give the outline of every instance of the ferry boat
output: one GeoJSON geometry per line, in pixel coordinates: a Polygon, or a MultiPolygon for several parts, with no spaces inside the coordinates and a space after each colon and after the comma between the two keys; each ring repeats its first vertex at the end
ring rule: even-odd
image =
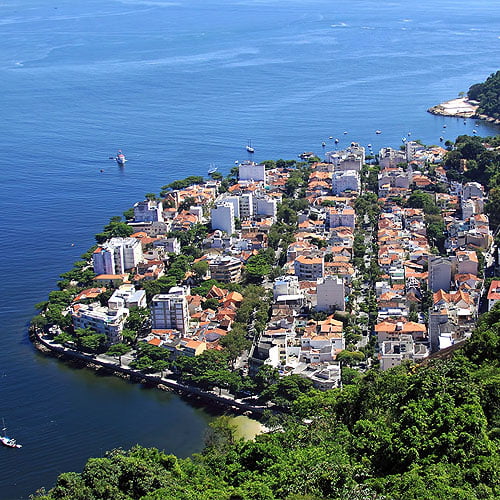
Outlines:
{"type": "Polygon", "coordinates": [[[118,151],[117,155],[115,159],[118,165],[123,166],[127,160],[121,150],[118,150],[118,151]]]}
{"type": "MultiPolygon", "coordinates": [[[[1,435],[0,438],[0,442],[5,446],[13,448],[21,448],[22,446],[23,445],[17,443],[16,440],[5,435],[1,435]]],[[[5,434],[6,430],[5,423],[3,419],[2,418],[3,425],[2,430],[2,434],[5,434]]]]}

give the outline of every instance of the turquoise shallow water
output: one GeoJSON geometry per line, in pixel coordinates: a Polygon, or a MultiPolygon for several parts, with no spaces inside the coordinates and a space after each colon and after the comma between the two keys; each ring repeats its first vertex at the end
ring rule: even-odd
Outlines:
{"type": "Polygon", "coordinates": [[[61,273],[92,244],[93,236],[112,215],[119,214],[146,193],[187,174],[204,174],[213,162],[225,173],[238,160],[245,159],[247,138],[252,138],[256,160],[294,157],[303,150],[321,152],[321,142],[331,136],[340,138],[340,147],[353,140],[375,146],[398,145],[407,134],[431,144],[475,129],[484,136],[497,131],[488,125],[430,116],[425,109],[455,96],[499,68],[500,24],[489,1],[418,2],[332,1],[322,0],[296,1],[245,0],[237,1],[193,0],[167,1],[157,0],[88,1],[8,0],[0,4],[0,144],[2,237],[0,323],[0,415],[5,417],[10,430],[25,446],[21,451],[0,449],[0,499],[22,498],[42,485],[50,486],[59,472],[80,469],[88,456],[101,454],[106,449],[134,444],[155,445],[185,456],[198,449],[210,415],[175,397],[78,370],[34,353],[25,331],[35,303],[44,299],[61,273]],[[122,147],[130,162],[120,171],[107,157],[122,147]]]}

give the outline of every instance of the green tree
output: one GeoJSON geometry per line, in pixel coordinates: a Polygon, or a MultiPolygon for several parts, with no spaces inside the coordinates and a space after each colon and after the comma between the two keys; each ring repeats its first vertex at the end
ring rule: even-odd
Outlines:
{"type": "Polygon", "coordinates": [[[106,353],[107,355],[115,357],[118,357],[119,363],[121,367],[122,364],[122,356],[130,352],[132,348],[128,345],[123,343],[118,343],[111,346],[106,353]]]}
{"type": "Polygon", "coordinates": [[[106,335],[95,333],[91,335],[86,335],[79,338],[78,343],[80,349],[93,353],[96,353],[102,351],[107,341],[106,335]]]}

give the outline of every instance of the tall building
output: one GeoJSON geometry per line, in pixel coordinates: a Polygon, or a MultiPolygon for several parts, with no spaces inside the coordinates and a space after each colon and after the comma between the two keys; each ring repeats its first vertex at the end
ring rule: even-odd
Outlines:
{"type": "Polygon", "coordinates": [[[96,249],[93,254],[93,267],[94,271],[97,275],[104,274],[123,274],[127,271],[135,267],[142,260],[143,256],[142,246],[140,240],[135,238],[112,238],[96,249]]]}
{"type": "Polygon", "coordinates": [[[328,276],[326,277],[317,279],[317,304],[316,308],[318,311],[329,312],[334,310],[341,311],[345,311],[345,291],[344,282],[342,278],[335,276],[328,276]]]}
{"type": "Polygon", "coordinates": [[[432,292],[436,292],[440,290],[449,291],[451,284],[451,276],[452,264],[450,259],[439,256],[429,256],[428,269],[428,282],[429,288],[432,292]]]}
{"type": "Polygon", "coordinates": [[[261,164],[258,164],[248,161],[240,163],[238,170],[239,170],[238,177],[239,181],[254,181],[258,182],[260,181],[266,183],[266,174],[265,165],[261,164]]]}
{"type": "Polygon", "coordinates": [[[360,191],[361,185],[360,180],[359,173],[353,170],[348,170],[346,171],[342,171],[334,172],[332,176],[332,190],[333,194],[338,195],[346,191],[360,191]]]}
{"type": "Polygon", "coordinates": [[[240,281],[242,264],[240,260],[236,258],[228,256],[222,256],[209,263],[211,278],[224,283],[232,283],[240,281]]]}
{"type": "Polygon", "coordinates": [[[235,231],[234,208],[232,203],[223,203],[211,209],[211,223],[213,231],[218,229],[225,232],[229,235],[233,234],[235,231]]]}
{"type": "Polygon", "coordinates": [[[253,203],[253,197],[252,193],[243,193],[239,198],[239,202],[240,218],[247,218],[252,217],[254,212],[253,203]]]}
{"type": "Polygon", "coordinates": [[[323,276],[324,272],[324,260],[323,256],[316,257],[307,255],[299,255],[294,262],[294,271],[296,276],[301,280],[308,280],[306,281],[315,280],[323,276]]]}
{"type": "Polygon", "coordinates": [[[161,201],[151,200],[144,200],[146,201],[141,201],[134,204],[134,222],[163,222],[163,206],[161,201]]]}
{"type": "Polygon", "coordinates": [[[170,329],[179,331],[181,335],[185,335],[188,329],[189,314],[186,296],[183,292],[176,291],[176,286],[166,294],[158,294],[153,297],[151,304],[151,313],[152,329],[170,329]]]}

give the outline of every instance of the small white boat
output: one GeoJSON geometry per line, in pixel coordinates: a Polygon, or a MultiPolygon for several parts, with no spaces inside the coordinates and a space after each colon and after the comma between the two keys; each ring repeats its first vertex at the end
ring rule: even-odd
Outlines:
{"type": "Polygon", "coordinates": [[[333,136],[329,136],[330,141],[332,138],[333,140],[333,136]]]}
{"type": "Polygon", "coordinates": [[[444,123],[443,128],[447,128],[447,125],[445,124],[444,123]]]}
{"type": "Polygon", "coordinates": [[[251,144],[251,140],[248,140],[248,143],[246,147],[247,152],[251,154],[255,152],[255,150],[252,146],[251,144]]]}
{"type": "Polygon", "coordinates": [[[322,147],[325,147],[326,145],[326,143],[324,142],[322,142],[322,147]]]}
{"type": "Polygon", "coordinates": [[[382,133],[381,130],[377,130],[374,132],[378,135],[382,133]]]}
{"type": "Polygon", "coordinates": [[[2,419],[3,424],[2,433],[5,435],[0,436],[0,442],[5,446],[13,448],[21,448],[22,446],[23,445],[17,443],[15,439],[11,438],[8,437],[5,433],[7,429],[6,428],[4,420],[2,419]]]}
{"type": "Polygon", "coordinates": [[[339,143],[339,139],[337,137],[335,140],[335,144],[338,144],[339,143]]]}
{"type": "Polygon", "coordinates": [[[108,157],[116,161],[118,165],[123,166],[124,166],[127,160],[121,150],[118,150],[116,157],[108,157]]]}
{"type": "Polygon", "coordinates": [[[472,131],[473,134],[476,134],[477,132],[474,128],[472,131]]]}
{"type": "Polygon", "coordinates": [[[345,135],[349,132],[346,131],[344,131],[344,135],[345,135]]]}
{"type": "Polygon", "coordinates": [[[439,140],[440,140],[441,143],[444,139],[443,136],[440,136],[439,140]]]}
{"type": "Polygon", "coordinates": [[[368,144],[367,147],[370,148],[373,146],[370,144],[368,144]]]}

